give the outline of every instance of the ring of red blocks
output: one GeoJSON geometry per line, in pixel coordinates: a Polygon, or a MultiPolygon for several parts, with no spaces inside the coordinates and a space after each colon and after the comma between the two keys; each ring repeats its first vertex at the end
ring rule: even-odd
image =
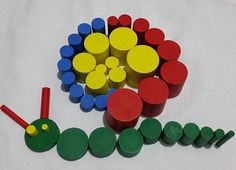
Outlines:
{"type": "Polygon", "coordinates": [[[166,102],[168,98],[173,98],[179,95],[182,89],[188,74],[188,70],[184,64],[178,60],[181,53],[181,49],[177,42],[170,40],[166,40],[164,32],[159,28],[153,27],[151,28],[148,20],[144,18],[136,18],[132,23],[132,17],[126,14],[124,14],[118,17],[114,16],[108,17],[107,22],[107,37],[115,29],[119,27],[127,27],[134,30],[137,35],[138,39],[138,45],[142,44],[147,45],[151,47],[156,50],[159,56],[160,60],[159,66],[156,71],[156,76],[143,79],[139,84],[137,93],[130,89],[119,89],[109,96],[107,103],[106,114],[106,119],[108,124],[115,130],[120,131],[123,129],[135,126],[141,114],[147,117],[154,117],[159,115],[163,110],[165,106],[166,102]]]}

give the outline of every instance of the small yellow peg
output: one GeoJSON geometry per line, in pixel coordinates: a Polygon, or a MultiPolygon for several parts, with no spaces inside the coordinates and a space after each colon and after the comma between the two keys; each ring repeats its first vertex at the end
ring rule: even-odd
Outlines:
{"type": "Polygon", "coordinates": [[[38,133],[38,132],[35,126],[33,125],[29,125],[26,129],[26,133],[31,136],[32,136],[32,137],[37,135],[38,133]]]}
{"type": "Polygon", "coordinates": [[[44,131],[48,131],[49,129],[48,125],[47,124],[43,124],[41,127],[42,130],[44,131]]]}

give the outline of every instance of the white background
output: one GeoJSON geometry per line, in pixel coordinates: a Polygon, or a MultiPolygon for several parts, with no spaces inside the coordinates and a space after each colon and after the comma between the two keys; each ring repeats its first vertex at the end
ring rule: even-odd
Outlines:
{"type": "MultiPolygon", "coordinates": [[[[106,18],[111,15],[118,16],[123,13],[129,13],[133,18],[144,17],[150,21],[152,27],[159,27],[165,32],[166,38],[175,40],[181,45],[182,53],[180,58],[188,67],[189,75],[184,88],[180,96],[168,101],[165,110],[158,118],[163,124],[171,120],[176,120],[183,125],[188,122],[195,122],[201,127],[208,125],[214,129],[221,128],[227,131],[231,129],[236,131],[236,114],[235,110],[236,100],[236,12],[236,2],[232,0],[175,0],[171,1],[155,0],[131,0],[127,1],[115,0],[47,0],[0,0],[0,104],[6,104],[30,123],[39,118],[41,91],[42,86],[48,86],[52,89],[50,116],[60,127],[61,131],[71,127],[78,127],[90,134],[93,129],[103,125],[102,118],[104,113],[94,111],[87,113],[81,112],[79,105],[70,103],[68,99],[68,93],[62,92],[59,81],[56,76],[57,70],[56,64],[59,59],[59,48],[66,43],[69,34],[77,31],[77,25],[82,22],[89,22],[96,17],[106,18]]],[[[236,156],[235,137],[219,149],[212,148],[208,149],[204,148],[197,149],[191,146],[184,147],[177,144],[171,147],[166,147],[159,143],[152,145],[144,145],[139,155],[133,158],[124,158],[116,151],[109,157],[102,159],[96,158],[87,153],[82,159],[72,162],[65,161],[58,156],[56,148],[44,153],[34,153],[27,148],[24,142],[24,130],[1,112],[0,117],[0,170],[25,170],[32,169],[37,170],[84,169],[88,170],[93,169],[104,170],[108,169],[119,170],[167,169],[184,170],[236,170],[236,156]]]]}

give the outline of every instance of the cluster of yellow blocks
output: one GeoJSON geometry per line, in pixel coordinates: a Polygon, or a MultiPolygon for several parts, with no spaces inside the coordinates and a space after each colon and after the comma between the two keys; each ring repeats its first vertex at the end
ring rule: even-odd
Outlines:
{"type": "Polygon", "coordinates": [[[86,52],[80,53],[75,56],[72,63],[74,71],[77,75],[79,83],[86,83],[87,88],[91,94],[102,94],[106,93],[109,88],[122,88],[126,83],[132,87],[137,87],[139,81],[145,77],[153,76],[157,67],[159,63],[159,57],[156,51],[152,48],[148,46],[144,45],[137,45],[138,38],[135,32],[129,28],[124,27],[120,27],[111,32],[109,39],[105,34],[99,33],[93,33],[87,36],[84,41],[84,45],[86,52]]]}

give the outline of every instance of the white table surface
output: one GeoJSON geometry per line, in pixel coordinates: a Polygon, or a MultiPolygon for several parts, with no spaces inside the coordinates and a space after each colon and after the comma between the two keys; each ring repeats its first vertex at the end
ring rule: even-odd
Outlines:
{"type": "MultiPolygon", "coordinates": [[[[78,127],[90,134],[93,129],[103,125],[102,118],[104,113],[93,111],[87,114],[81,111],[78,104],[69,103],[68,94],[60,90],[60,81],[56,78],[57,70],[56,64],[59,59],[59,48],[66,43],[69,34],[77,31],[77,25],[82,22],[89,22],[96,17],[106,18],[111,15],[118,16],[123,13],[129,13],[133,18],[144,17],[150,21],[152,27],[159,27],[165,32],[166,38],[175,40],[181,45],[182,53],[180,58],[187,66],[189,70],[189,76],[181,95],[167,102],[165,110],[158,118],[163,124],[171,120],[176,120],[183,125],[188,122],[195,122],[201,127],[208,125],[214,129],[219,128],[226,130],[236,130],[236,115],[235,111],[236,99],[236,57],[236,4],[235,0],[174,0],[170,1],[156,0],[131,0],[127,1],[115,0],[76,0],[0,0],[0,104],[8,105],[29,123],[39,118],[41,91],[42,86],[48,86],[52,89],[50,116],[60,127],[61,131],[71,127],[78,127]]],[[[184,147],[177,144],[171,147],[166,147],[159,143],[152,145],[144,145],[139,155],[132,158],[124,158],[116,151],[109,157],[102,159],[95,158],[88,152],[82,159],[72,162],[65,161],[58,156],[56,148],[44,153],[34,153],[27,148],[24,142],[24,130],[1,112],[0,117],[0,170],[58,170],[63,169],[70,170],[74,169],[123,170],[165,169],[174,170],[236,170],[236,156],[235,137],[219,149],[212,148],[208,149],[204,148],[197,149],[191,146],[184,147]]],[[[142,117],[138,123],[137,128],[141,121],[142,117]]]]}

